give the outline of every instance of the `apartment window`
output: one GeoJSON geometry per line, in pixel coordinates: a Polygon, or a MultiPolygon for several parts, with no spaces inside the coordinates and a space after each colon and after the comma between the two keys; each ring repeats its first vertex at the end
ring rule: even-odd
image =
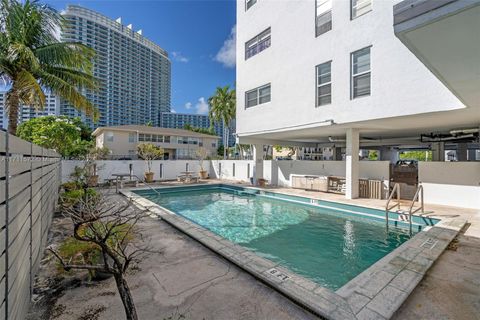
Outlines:
{"type": "Polygon", "coordinates": [[[257,0],[246,0],[246,10],[250,9],[255,3],[256,5],[257,0]]]}
{"type": "Polygon", "coordinates": [[[330,104],[332,99],[331,98],[331,61],[321,64],[316,67],[316,80],[317,88],[316,86],[317,107],[330,104]]]}
{"type": "Polygon", "coordinates": [[[358,17],[371,11],[372,9],[371,4],[372,6],[372,0],[351,0],[351,18],[352,20],[358,17]]]}
{"type": "Polygon", "coordinates": [[[316,0],[316,19],[315,23],[316,29],[316,37],[322,34],[327,32],[332,29],[332,0],[316,0]]]}
{"type": "Polygon", "coordinates": [[[246,103],[245,107],[247,108],[255,106],[261,104],[266,103],[271,101],[271,86],[272,85],[268,84],[261,87],[256,88],[247,92],[246,93],[246,98],[245,96],[246,103]]]}
{"type": "Polygon", "coordinates": [[[135,141],[136,133],[129,133],[129,135],[128,139],[129,143],[134,143],[135,141]]]}
{"type": "Polygon", "coordinates": [[[113,132],[106,132],[106,141],[108,142],[112,142],[114,141],[114,137],[113,132]]]}
{"type": "Polygon", "coordinates": [[[371,89],[371,80],[370,57],[370,47],[368,47],[360,50],[356,51],[351,54],[351,97],[354,98],[370,95],[371,89]]]}
{"type": "Polygon", "coordinates": [[[247,42],[246,41],[245,48],[245,60],[246,60],[254,56],[264,50],[271,46],[271,28],[269,28],[264,31],[247,42]]]}

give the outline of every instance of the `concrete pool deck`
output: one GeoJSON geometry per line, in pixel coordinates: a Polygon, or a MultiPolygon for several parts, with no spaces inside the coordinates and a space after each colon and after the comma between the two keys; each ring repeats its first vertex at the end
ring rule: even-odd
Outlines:
{"type": "MultiPolygon", "coordinates": [[[[391,317],[407,298],[421,280],[430,267],[464,226],[466,220],[448,210],[442,213],[443,220],[437,226],[419,234],[365,271],[334,293],[290,272],[268,260],[263,259],[220,237],[167,210],[162,209],[151,202],[128,191],[123,191],[126,196],[134,198],[141,205],[150,209],[153,213],[184,232],[230,261],[287,296],[316,314],[331,319],[387,319],[391,317]]],[[[340,199],[322,197],[329,194],[311,193],[300,190],[286,189],[271,189],[267,190],[325,200],[331,200],[346,203],[340,199]]],[[[379,202],[368,200],[370,205],[360,204],[365,206],[381,208],[379,202]]],[[[350,200],[350,204],[359,204],[350,200]]]]}

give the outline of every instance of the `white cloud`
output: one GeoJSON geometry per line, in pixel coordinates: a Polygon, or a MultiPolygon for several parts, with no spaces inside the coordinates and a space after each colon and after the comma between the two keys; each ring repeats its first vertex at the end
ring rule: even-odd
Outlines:
{"type": "Polygon", "coordinates": [[[230,68],[234,68],[236,64],[236,25],[232,27],[229,37],[224,41],[222,46],[214,58],[214,60],[222,64],[226,67],[230,68]]]}
{"type": "Polygon", "coordinates": [[[184,63],[188,63],[189,62],[189,58],[186,57],[181,54],[181,52],[173,51],[172,54],[173,59],[176,61],[184,63]]]}
{"type": "Polygon", "coordinates": [[[207,102],[204,97],[200,97],[198,100],[198,101],[195,106],[196,112],[198,114],[207,114],[209,110],[209,107],[207,102]]]}
{"type": "Polygon", "coordinates": [[[169,112],[173,113],[177,113],[176,110],[171,108],[171,111],[169,112]]]}
{"type": "Polygon", "coordinates": [[[209,110],[209,106],[208,103],[204,97],[200,97],[194,106],[191,102],[189,102],[185,103],[184,107],[188,110],[194,109],[194,112],[197,114],[207,114],[209,110]]]}

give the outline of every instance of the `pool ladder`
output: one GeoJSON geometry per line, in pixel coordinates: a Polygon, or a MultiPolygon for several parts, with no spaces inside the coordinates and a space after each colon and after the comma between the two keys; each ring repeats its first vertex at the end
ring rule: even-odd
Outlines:
{"type": "MultiPolygon", "coordinates": [[[[409,206],[408,214],[409,230],[411,236],[412,234],[412,215],[417,212],[421,210],[422,213],[424,213],[424,192],[423,187],[420,183],[417,188],[414,196],[409,206]],[[414,205],[416,201],[420,201],[420,206],[414,210],[414,205]]],[[[385,211],[386,227],[388,231],[389,224],[389,211],[397,206],[397,212],[401,215],[401,205],[400,198],[401,200],[400,189],[400,183],[395,183],[387,201],[385,211]],[[396,202],[390,206],[390,203],[393,198],[394,194],[396,194],[396,202]]]]}

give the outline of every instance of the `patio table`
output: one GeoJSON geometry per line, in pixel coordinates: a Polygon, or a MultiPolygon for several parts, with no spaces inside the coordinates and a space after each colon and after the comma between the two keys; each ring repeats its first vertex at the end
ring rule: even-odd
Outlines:
{"type": "Polygon", "coordinates": [[[125,177],[130,177],[131,179],[131,174],[129,173],[116,173],[111,175],[116,178],[116,193],[118,193],[119,187],[118,188],[120,182],[120,189],[124,188],[123,187],[123,182],[125,177]]]}

